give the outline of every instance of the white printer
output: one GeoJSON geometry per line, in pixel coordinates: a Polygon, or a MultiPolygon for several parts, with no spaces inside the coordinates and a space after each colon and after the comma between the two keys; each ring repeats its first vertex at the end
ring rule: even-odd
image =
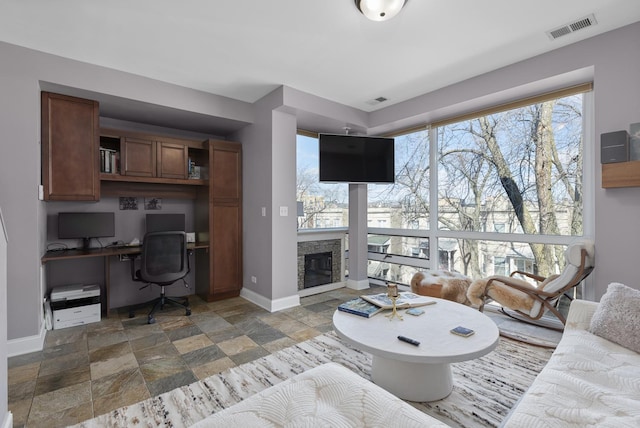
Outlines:
{"type": "Polygon", "coordinates": [[[94,284],[90,285],[76,284],[54,287],[51,292],[50,299],[51,308],[53,313],[53,328],[57,329],[86,324],[101,321],[100,285],[94,284]]]}

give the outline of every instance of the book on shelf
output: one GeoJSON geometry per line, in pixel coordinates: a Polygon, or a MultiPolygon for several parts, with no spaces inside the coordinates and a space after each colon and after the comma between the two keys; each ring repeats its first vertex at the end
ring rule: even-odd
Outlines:
{"type": "Polygon", "coordinates": [[[119,169],[119,152],[116,150],[100,147],[100,168],[101,172],[106,173],[117,173],[119,169]]]}
{"type": "MultiPolygon", "coordinates": [[[[437,303],[434,299],[416,294],[412,292],[399,292],[396,301],[396,309],[404,309],[412,307],[418,307],[437,303]]],[[[384,309],[392,309],[393,305],[391,298],[385,293],[378,293],[380,294],[368,295],[362,295],[361,298],[374,305],[384,309]]]]}
{"type": "Polygon", "coordinates": [[[345,312],[364,317],[369,318],[385,309],[375,305],[374,305],[359,297],[350,300],[339,305],[337,309],[340,311],[345,312]]]}

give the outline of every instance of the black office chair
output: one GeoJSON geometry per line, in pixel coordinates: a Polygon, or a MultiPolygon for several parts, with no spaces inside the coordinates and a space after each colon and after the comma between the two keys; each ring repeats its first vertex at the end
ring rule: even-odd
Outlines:
{"type": "Polygon", "coordinates": [[[148,232],[144,237],[141,256],[140,269],[136,270],[136,259],[131,259],[131,274],[133,280],[147,283],[140,290],[152,284],[162,287],[160,297],[144,304],[131,307],[129,313],[130,318],[134,317],[136,308],[153,303],[153,307],[148,315],[148,324],[155,323],[154,315],[158,308],[162,310],[167,303],[184,308],[187,316],[191,315],[188,298],[173,298],[165,295],[165,287],[171,285],[181,279],[186,287],[189,287],[185,279],[190,270],[187,249],[186,233],[181,231],[148,232]]]}

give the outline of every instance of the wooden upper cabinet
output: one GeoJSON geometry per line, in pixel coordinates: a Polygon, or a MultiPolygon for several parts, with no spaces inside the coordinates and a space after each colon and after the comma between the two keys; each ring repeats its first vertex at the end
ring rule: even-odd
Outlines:
{"type": "Polygon", "coordinates": [[[176,179],[188,179],[188,145],[159,141],[149,140],[140,138],[126,137],[124,141],[123,164],[123,169],[122,174],[128,176],[165,178],[176,179]]]}
{"type": "Polygon", "coordinates": [[[157,144],[157,167],[158,171],[157,176],[161,178],[165,178],[188,179],[188,147],[185,145],[171,143],[160,141],[157,144]]]}
{"type": "Polygon", "coordinates": [[[155,142],[151,140],[147,140],[136,138],[131,138],[127,137],[124,142],[124,146],[122,162],[122,174],[127,176],[148,177],[156,177],[156,159],[155,142]]]}
{"type": "Polygon", "coordinates": [[[96,201],[100,200],[99,147],[99,104],[95,101],[50,93],[41,92],[41,111],[42,177],[45,200],[70,201],[96,201]]]}

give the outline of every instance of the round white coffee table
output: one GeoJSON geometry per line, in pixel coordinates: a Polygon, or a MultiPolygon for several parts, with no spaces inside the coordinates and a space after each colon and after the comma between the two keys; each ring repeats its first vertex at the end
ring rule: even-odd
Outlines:
{"type": "Polygon", "coordinates": [[[373,355],[371,376],[374,382],[398,397],[407,400],[421,402],[439,400],[449,395],[453,387],[452,375],[450,363],[464,361],[480,357],[495,349],[499,340],[499,331],[495,323],[487,316],[472,308],[446,300],[434,298],[436,304],[420,307],[426,312],[419,316],[406,315],[404,310],[397,311],[402,315],[403,320],[386,318],[392,311],[384,311],[370,318],[363,317],[339,311],[335,312],[333,318],[334,328],[340,337],[356,347],[373,355]],[[462,337],[449,332],[457,326],[468,327],[476,332],[470,337],[462,337]],[[421,345],[415,346],[401,341],[396,337],[400,335],[419,341],[421,345]]]}

